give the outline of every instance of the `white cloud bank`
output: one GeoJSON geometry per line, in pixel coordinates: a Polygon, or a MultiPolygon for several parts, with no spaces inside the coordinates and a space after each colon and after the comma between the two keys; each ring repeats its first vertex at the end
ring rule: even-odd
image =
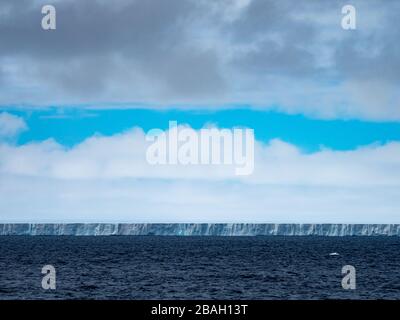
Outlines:
{"type": "Polygon", "coordinates": [[[400,143],[388,143],[384,145],[372,145],[349,151],[322,150],[311,154],[302,153],[297,147],[279,140],[273,140],[266,144],[256,142],[254,175],[244,177],[235,176],[233,166],[150,166],[145,160],[146,148],[145,134],[139,127],[111,137],[94,136],[69,150],[51,140],[19,146],[4,143],[0,144],[0,221],[5,222],[19,221],[46,222],[85,222],[89,221],[140,222],[305,222],[368,223],[400,223],[400,143]]]}
{"type": "Polygon", "coordinates": [[[3,139],[8,139],[13,138],[23,131],[27,129],[27,126],[25,122],[22,118],[13,115],[6,112],[2,112],[1,114],[0,112],[0,140],[3,139]]]}

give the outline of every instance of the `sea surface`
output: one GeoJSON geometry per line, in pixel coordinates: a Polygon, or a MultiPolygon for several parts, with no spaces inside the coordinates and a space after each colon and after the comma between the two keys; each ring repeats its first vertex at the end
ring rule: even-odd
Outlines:
{"type": "Polygon", "coordinates": [[[206,236],[194,237],[188,236],[1,236],[0,241],[0,299],[400,299],[400,237],[327,237],[305,236],[218,237],[206,236]],[[356,267],[356,290],[344,290],[341,285],[342,277],[341,271],[344,264],[356,267]],[[56,268],[56,290],[46,290],[42,288],[42,267],[49,264],[56,268]],[[334,252],[340,255],[329,255],[334,252]]]}

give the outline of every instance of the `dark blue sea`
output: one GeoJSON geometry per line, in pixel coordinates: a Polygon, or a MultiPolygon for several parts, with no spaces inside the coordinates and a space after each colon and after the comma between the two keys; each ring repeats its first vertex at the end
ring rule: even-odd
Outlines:
{"type": "Polygon", "coordinates": [[[213,237],[129,236],[84,236],[1,236],[0,241],[0,299],[400,299],[400,237],[326,237],[296,236],[284,237],[277,236],[265,237],[213,237]],[[56,290],[44,290],[41,285],[42,279],[41,268],[49,264],[56,268],[56,290]],[[356,290],[344,290],[341,284],[342,276],[341,272],[344,265],[353,265],[356,269],[356,290]],[[340,255],[328,255],[334,251],[340,255]]]}

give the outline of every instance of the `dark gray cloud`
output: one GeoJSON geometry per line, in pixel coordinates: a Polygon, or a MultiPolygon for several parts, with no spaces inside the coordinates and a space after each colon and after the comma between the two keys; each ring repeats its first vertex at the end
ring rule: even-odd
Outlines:
{"type": "Polygon", "coordinates": [[[380,76],[379,79],[400,80],[399,64],[400,60],[400,46],[398,42],[400,30],[396,25],[396,12],[400,12],[400,3],[393,1],[382,2],[372,1],[352,1],[357,11],[358,30],[352,31],[345,31],[340,28],[341,14],[341,8],[349,1],[331,1],[323,0],[317,1],[268,0],[264,1],[252,1],[243,13],[241,17],[228,27],[225,32],[232,34],[235,41],[246,45],[257,44],[250,52],[240,56],[235,62],[239,66],[243,66],[244,70],[253,73],[257,71],[266,73],[304,77],[311,76],[315,73],[326,75],[335,74],[343,78],[380,76]],[[330,49],[332,56],[332,65],[327,66],[325,70],[316,63],[318,59],[319,51],[323,47],[330,49]],[[332,40],[326,38],[327,28],[335,36],[332,40]],[[368,54],[375,50],[377,54],[368,54]]]}
{"type": "Polygon", "coordinates": [[[89,99],[92,95],[97,96],[106,90],[110,82],[114,82],[113,87],[130,88],[135,92],[135,87],[142,87],[140,81],[147,81],[157,92],[154,97],[158,99],[157,94],[168,95],[178,94],[184,97],[198,96],[204,93],[218,94],[224,87],[223,79],[218,72],[218,58],[211,48],[207,50],[190,45],[190,25],[197,8],[193,3],[176,0],[102,2],[98,1],[63,1],[55,4],[57,11],[57,31],[44,32],[40,26],[41,16],[39,2],[25,1],[5,1],[1,6],[10,8],[0,28],[1,47],[0,56],[24,60],[31,65],[33,76],[56,93],[62,92],[74,94],[89,99]]]}
{"type": "MultiPolygon", "coordinates": [[[[334,116],[344,112],[348,116],[388,118],[395,106],[384,106],[388,99],[375,99],[382,109],[381,117],[376,111],[380,108],[363,105],[370,92],[363,92],[365,83],[379,83],[380,91],[391,95],[390,104],[396,104],[398,96],[393,90],[397,89],[400,78],[400,54],[398,19],[399,1],[352,0],[357,10],[357,31],[345,31],[340,27],[341,9],[348,1],[236,0],[205,1],[185,0],[54,1],[57,12],[57,31],[45,31],[41,29],[41,7],[49,1],[15,0],[2,0],[0,4],[0,79],[3,89],[0,93],[0,104],[17,103],[53,103],[144,102],[157,104],[180,103],[200,104],[244,102],[257,105],[280,104],[285,111],[319,114],[319,109],[328,110],[327,114],[334,116]]],[[[393,117],[400,118],[400,110],[393,117]]]]}

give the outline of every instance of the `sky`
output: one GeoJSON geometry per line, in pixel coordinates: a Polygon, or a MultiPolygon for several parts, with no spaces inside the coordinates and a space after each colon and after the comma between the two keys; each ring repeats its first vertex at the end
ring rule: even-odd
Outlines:
{"type": "Polygon", "coordinates": [[[51,1],[56,9],[57,30],[43,30],[41,7],[48,2],[36,0],[0,1],[0,222],[225,222],[280,223],[400,223],[400,29],[397,22],[400,2],[394,1],[226,0],[79,1],[75,0],[51,1]],[[153,166],[146,162],[146,133],[155,127],[167,131],[170,120],[199,132],[202,128],[213,127],[221,129],[251,128],[255,134],[254,172],[247,176],[237,176],[224,166],[153,166]],[[345,30],[341,27],[342,7],[350,2],[356,9],[356,30],[345,30]]]}

